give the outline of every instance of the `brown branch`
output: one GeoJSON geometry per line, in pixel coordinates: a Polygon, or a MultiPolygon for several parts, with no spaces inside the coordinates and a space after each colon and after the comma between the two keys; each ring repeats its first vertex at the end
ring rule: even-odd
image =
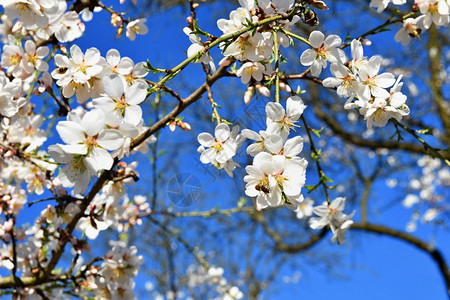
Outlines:
{"type": "Polygon", "coordinates": [[[135,138],[132,142],[130,146],[130,151],[136,147],[142,143],[153,134],[165,126],[183,111],[190,105],[196,101],[207,91],[207,87],[215,83],[219,78],[223,77],[226,73],[225,71],[227,67],[220,67],[214,75],[208,76],[207,81],[189,96],[181,101],[178,106],[173,109],[172,111],[162,118],[142,134],[135,138]]]}
{"type": "MultiPolygon", "coordinates": [[[[328,125],[333,132],[338,135],[344,140],[356,146],[373,149],[377,149],[384,148],[394,150],[402,150],[414,153],[423,154],[429,154],[427,149],[426,149],[420,145],[411,143],[402,143],[394,141],[382,141],[365,139],[358,136],[353,133],[344,130],[340,125],[338,121],[330,117],[327,113],[320,109],[319,105],[314,105],[314,111],[318,118],[319,118],[328,125]]],[[[439,151],[444,158],[448,159],[450,158],[450,154],[443,151],[439,151]]]]}
{"type": "Polygon", "coordinates": [[[307,250],[324,238],[328,230],[325,228],[318,234],[312,235],[308,241],[297,244],[287,244],[282,241],[282,237],[276,232],[270,229],[262,213],[255,213],[250,215],[253,219],[261,224],[264,231],[268,236],[272,238],[275,243],[275,247],[277,250],[293,254],[296,253],[307,250]]]}

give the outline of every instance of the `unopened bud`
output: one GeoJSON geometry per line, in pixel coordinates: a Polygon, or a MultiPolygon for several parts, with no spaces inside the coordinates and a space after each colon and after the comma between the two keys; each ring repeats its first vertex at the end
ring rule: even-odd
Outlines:
{"type": "Polygon", "coordinates": [[[192,16],[190,16],[186,18],[186,21],[190,27],[193,23],[193,19],[192,16]]]}
{"type": "Polygon", "coordinates": [[[254,91],[254,86],[249,86],[244,95],[244,102],[247,106],[249,104],[253,95],[254,91]]]}
{"type": "Polygon", "coordinates": [[[286,83],[281,81],[280,80],[279,85],[280,89],[283,91],[288,92],[286,93],[291,93],[292,91],[291,87],[286,83]]]}
{"type": "Polygon", "coordinates": [[[11,158],[15,153],[15,151],[13,150],[9,150],[5,153],[4,157],[7,158],[11,158]]]}
{"type": "Polygon", "coordinates": [[[371,40],[367,39],[369,38],[363,37],[361,40],[361,44],[364,46],[371,46],[372,43],[371,40]]]}
{"type": "Polygon", "coordinates": [[[118,38],[123,34],[123,30],[124,30],[123,24],[121,24],[118,28],[116,34],[116,38],[118,38]]]}
{"type": "Polygon", "coordinates": [[[84,32],[85,30],[85,24],[83,22],[79,21],[78,24],[78,26],[81,32],[84,32]]]}
{"type": "Polygon", "coordinates": [[[177,124],[180,128],[184,130],[189,131],[191,130],[191,128],[190,124],[189,124],[186,122],[179,121],[177,124]]]}
{"type": "Polygon", "coordinates": [[[199,7],[199,4],[198,3],[194,3],[192,6],[193,9],[195,9],[199,7]]]}
{"type": "Polygon", "coordinates": [[[260,84],[256,84],[256,88],[257,88],[259,93],[264,96],[266,97],[270,97],[270,90],[265,86],[260,84]]]}
{"type": "Polygon", "coordinates": [[[115,27],[120,26],[118,25],[123,25],[122,22],[120,15],[119,15],[115,13],[114,12],[111,16],[111,25],[115,27]]]}
{"type": "Polygon", "coordinates": [[[176,128],[176,124],[173,120],[171,123],[170,121],[169,128],[172,132],[174,132],[176,128]]]}
{"type": "Polygon", "coordinates": [[[61,52],[64,54],[67,54],[68,52],[67,48],[65,46],[61,45],[59,47],[61,52]]]}
{"type": "Polygon", "coordinates": [[[21,30],[23,27],[23,23],[21,21],[17,21],[13,26],[11,30],[12,33],[15,33],[21,31],[21,30]]]}
{"type": "Polygon", "coordinates": [[[322,1],[318,0],[310,0],[309,2],[309,6],[310,5],[321,10],[327,10],[329,9],[326,4],[322,1]]]}
{"type": "Polygon", "coordinates": [[[13,219],[11,219],[9,220],[4,223],[4,227],[3,227],[6,232],[10,232],[12,229],[14,225],[13,219]]]}

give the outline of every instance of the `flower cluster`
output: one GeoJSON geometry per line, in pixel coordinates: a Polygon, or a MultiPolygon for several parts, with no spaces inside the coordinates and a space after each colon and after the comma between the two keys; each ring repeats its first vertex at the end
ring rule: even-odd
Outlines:
{"type": "Polygon", "coordinates": [[[443,166],[439,160],[433,159],[428,156],[424,156],[417,161],[417,164],[422,170],[420,178],[410,178],[409,183],[410,193],[407,194],[402,203],[405,208],[415,208],[412,218],[408,223],[406,229],[409,231],[415,231],[422,210],[425,209],[421,218],[423,222],[430,222],[438,218],[438,216],[448,211],[448,207],[443,203],[444,199],[448,198],[448,188],[450,185],[450,168],[447,166],[443,166]]]}
{"type": "Polygon", "coordinates": [[[345,198],[339,197],[334,200],[330,203],[325,201],[319,206],[314,207],[313,210],[314,214],[318,216],[309,219],[309,224],[312,229],[321,229],[326,226],[330,226],[333,234],[332,238],[332,242],[337,241],[339,245],[344,242],[345,238],[344,234],[350,227],[353,222],[351,219],[355,212],[353,212],[349,215],[344,214],[343,212],[345,204],[345,198]]]}
{"type": "Polygon", "coordinates": [[[34,0],[17,0],[13,1],[7,0],[2,0],[0,3],[4,8],[5,16],[10,20],[18,19],[11,30],[15,32],[19,32],[23,35],[33,35],[37,38],[44,41],[49,39],[53,34],[59,42],[69,42],[73,41],[81,36],[84,30],[84,26],[80,19],[78,14],[74,11],[68,11],[67,2],[63,0],[42,1],[34,0]]]}
{"type": "Polygon", "coordinates": [[[287,99],[286,104],[286,110],[278,103],[271,102],[266,105],[267,123],[267,129],[258,133],[247,129],[243,131],[243,136],[256,142],[248,147],[246,152],[254,157],[253,163],[245,168],[248,175],[243,178],[246,183],[245,194],[251,197],[256,197],[256,208],[259,210],[268,207],[275,207],[285,205],[291,209],[296,210],[298,206],[303,200],[301,189],[305,183],[305,178],[307,162],[304,158],[300,158],[297,156],[301,151],[303,147],[303,139],[299,136],[288,139],[288,135],[303,112],[306,107],[300,97],[294,96],[287,99]]]}
{"type": "Polygon", "coordinates": [[[341,45],[342,41],[337,35],[331,35],[325,38],[325,36],[322,32],[318,31],[312,31],[309,37],[309,41],[313,49],[308,49],[301,54],[300,60],[301,64],[307,66],[311,66],[311,75],[317,77],[319,76],[322,70],[328,66],[328,62],[333,63],[344,63],[346,59],[344,52],[338,47],[341,45]]]}
{"type": "Polygon", "coordinates": [[[83,296],[93,295],[97,299],[136,299],[133,290],[135,283],[133,278],[137,276],[140,269],[140,265],[144,262],[143,256],[137,254],[137,248],[134,246],[129,247],[123,242],[111,242],[113,248],[102,257],[102,264],[98,266],[92,266],[89,270],[80,270],[85,272],[85,279],[79,284],[84,288],[79,291],[83,296]]]}
{"type": "Polygon", "coordinates": [[[337,94],[341,97],[348,98],[344,106],[347,109],[359,108],[359,112],[367,122],[367,127],[370,128],[374,125],[378,127],[384,127],[391,117],[399,121],[410,112],[408,107],[405,103],[407,98],[401,91],[402,83],[400,82],[401,76],[396,80],[393,74],[387,72],[379,74],[382,60],[379,56],[374,56],[369,59],[363,56],[363,50],[361,42],[354,39],[351,43],[352,60],[345,62],[333,62],[330,67],[331,73],[336,77],[329,77],[323,80],[324,87],[337,88],[337,94]],[[389,91],[386,89],[391,87],[389,91]]]}
{"type": "Polygon", "coordinates": [[[193,265],[189,266],[187,271],[188,277],[188,287],[192,288],[204,285],[208,285],[211,291],[214,291],[217,296],[213,298],[212,294],[210,299],[233,300],[243,299],[243,294],[237,286],[233,286],[229,284],[227,280],[224,276],[224,269],[220,267],[216,267],[212,266],[207,269],[193,265]]]}
{"type": "Polygon", "coordinates": [[[254,157],[253,164],[245,168],[248,174],[243,180],[247,182],[245,193],[251,197],[256,197],[256,206],[258,210],[270,206],[274,207],[285,205],[295,210],[302,201],[301,188],[305,183],[305,177],[307,161],[297,156],[303,148],[303,139],[299,136],[288,139],[289,134],[302,114],[306,107],[300,97],[292,96],[286,100],[286,111],[280,103],[271,102],[266,105],[267,123],[267,129],[258,133],[248,129],[244,129],[241,134],[238,134],[239,127],[235,126],[231,132],[228,124],[220,123],[215,130],[215,137],[208,133],[202,133],[198,135],[198,140],[201,145],[198,150],[201,154],[200,159],[205,164],[211,164],[220,169],[224,168],[231,177],[233,170],[240,165],[233,161],[233,157],[246,138],[256,142],[248,146],[247,153],[254,157]]]}
{"type": "Polygon", "coordinates": [[[233,157],[236,153],[237,149],[241,146],[244,140],[243,136],[238,134],[239,127],[235,126],[231,131],[228,125],[224,123],[221,123],[215,127],[215,137],[208,133],[202,133],[198,135],[198,142],[202,145],[198,148],[198,152],[201,153],[200,160],[202,163],[207,164],[211,163],[214,166],[219,169],[224,169],[230,177],[233,177],[233,170],[240,165],[233,161],[233,157]]]}
{"type": "Polygon", "coordinates": [[[55,79],[58,86],[62,87],[63,97],[70,98],[75,94],[79,102],[85,102],[87,99],[99,97],[104,91],[104,86],[106,85],[106,93],[119,93],[116,87],[110,83],[102,81],[102,77],[113,75],[122,79],[123,83],[119,83],[122,91],[125,85],[132,85],[140,83],[141,89],[146,89],[148,85],[143,79],[148,73],[142,62],[135,65],[131,59],[126,57],[122,58],[117,50],[113,49],[109,50],[105,58],[101,57],[100,52],[95,48],[88,49],[84,55],[81,50],[77,45],[73,45],[70,49],[70,57],[60,54],[55,55],[55,62],[57,67],[52,73],[52,77],[55,79]]]}
{"type": "MultiPolygon", "coordinates": [[[[284,32],[289,31],[291,27],[301,19],[296,15],[289,20],[278,21],[279,30],[275,33],[270,26],[263,30],[259,30],[254,32],[246,32],[230,43],[222,43],[221,48],[225,57],[220,64],[224,64],[235,59],[242,63],[236,74],[244,84],[250,84],[251,87],[255,86],[261,86],[257,89],[265,96],[269,96],[271,92],[260,84],[265,75],[272,75],[273,69],[271,59],[276,38],[276,44],[287,48],[290,44],[290,39],[284,32]]],[[[224,35],[230,34],[249,27],[254,23],[265,18],[290,11],[294,4],[295,0],[281,1],[258,1],[256,5],[255,1],[240,0],[241,7],[231,12],[228,19],[218,19],[217,25],[224,35]]]]}
{"type": "MultiPolygon", "coordinates": [[[[408,45],[412,38],[418,38],[422,33],[430,28],[432,23],[438,27],[443,26],[447,27],[450,22],[450,3],[445,0],[414,0],[414,9],[419,10],[421,15],[415,18],[408,18],[403,21],[403,27],[399,30],[395,36],[395,40],[403,45],[408,45]]],[[[389,3],[393,3],[395,5],[402,5],[406,3],[406,0],[371,0],[370,7],[376,7],[379,14],[387,7],[389,3]]]]}

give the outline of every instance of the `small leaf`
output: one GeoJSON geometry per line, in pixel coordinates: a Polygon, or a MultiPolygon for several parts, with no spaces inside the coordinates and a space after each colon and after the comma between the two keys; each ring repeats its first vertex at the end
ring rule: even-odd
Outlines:
{"type": "Polygon", "coordinates": [[[318,130],[316,129],[312,129],[311,131],[319,138],[321,137],[320,134],[323,130],[324,129],[322,126],[322,128],[318,130]]]}

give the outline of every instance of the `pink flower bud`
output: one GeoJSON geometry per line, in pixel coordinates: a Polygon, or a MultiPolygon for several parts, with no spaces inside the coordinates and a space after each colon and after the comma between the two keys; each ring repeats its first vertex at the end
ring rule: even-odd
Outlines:
{"type": "MultiPolygon", "coordinates": [[[[124,27],[122,25],[122,20],[120,16],[121,15],[119,15],[115,13],[114,12],[111,16],[111,25],[115,27],[120,26],[124,27]]],[[[123,32],[123,27],[122,30],[123,32]]]]}
{"type": "Polygon", "coordinates": [[[15,33],[21,30],[23,26],[23,23],[21,21],[17,21],[13,26],[11,30],[12,33],[15,33]]]}
{"type": "Polygon", "coordinates": [[[365,46],[370,46],[372,44],[371,40],[367,39],[369,38],[363,37],[361,40],[361,44],[365,46]]]}
{"type": "Polygon", "coordinates": [[[249,104],[251,99],[253,95],[254,90],[254,86],[249,86],[244,95],[244,102],[247,106],[249,104]]]}
{"type": "Polygon", "coordinates": [[[4,157],[7,158],[11,158],[13,155],[14,157],[15,151],[13,150],[9,150],[5,153],[4,157]]]}
{"type": "Polygon", "coordinates": [[[257,88],[259,93],[264,96],[266,97],[270,97],[270,90],[265,86],[260,84],[256,84],[256,88],[257,88]]]}
{"type": "Polygon", "coordinates": [[[179,121],[177,124],[180,128],[184,130],[189,131],[191,130],[191,128],[190,124],[189,124],[186,122],[179,121]]]}
{"type": "Polygon", "coordinates": [[[279,84],[280,89],[283,91],[290,93],[292,92],[292,90],[290,86],[284,82],[280,81],[279,84]]]}
{"type": "Polygon", "coordinates": [[[67,48],[64,46],[63,45],[59,45],[60,50],[63,54],[67,54],[68,52],[67,48]]]}
{"type": "Polygon", "coordinates": [[[176,127],[176,123],[173,121],[169,124],[169,128],[173,133],[175,131],[176,127]]]}
{"type": "Polygon", "coordinates": [[[78,24],[78,26],[81,32],[84,32],[85,30],[85,24],[84,23],[80,21],[78,24]]]}
{"type": "Polygon", "coordinates": [[[317,8],[321,10],[327,10],[329,9],[326,4],[322,1],[318,0],[310,0],[309,3],[312,6],[317,8]]]}

